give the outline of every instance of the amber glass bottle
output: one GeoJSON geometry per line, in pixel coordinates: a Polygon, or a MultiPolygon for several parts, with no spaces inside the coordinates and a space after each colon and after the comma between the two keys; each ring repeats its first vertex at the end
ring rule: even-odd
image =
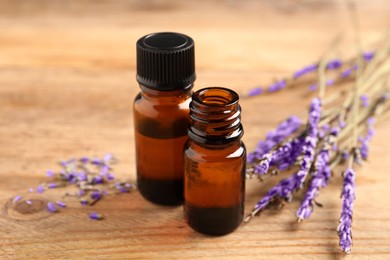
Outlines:
{"type": "Polygon", "coordinates": [[[238,103],[239,97],[235,92],[229,89],[217,87],[201,89],[194,94],[190,106],[190,113],[191,121],[188,133],[189,139],[186,145],[185,156],[184,208],[186,220],[191,227],[199,232],[214,235],[223,235],[231,232],[239,226],[243,218],[244,210],[245,184],[246,149],[241,140],[243,130],[240,120],[241,109],[238,103]]]}
{"type": "Polygon", "coordinates": [[[189,122],[189,106],[195,74],[194,53],[194,41],[189,37],[182,34],[165,32],[146,35],[137,41],[137,80],[140,85],[141,91],[135,99],[134,104],[134,115],[135,137],[137,172],[137,180],[138,188],[143,197],[152,202],[163,205],[180,205],[183,201],[183,180],[184,176],[183,155],[184,145],[188,138],[187,133],[189,122]]]}

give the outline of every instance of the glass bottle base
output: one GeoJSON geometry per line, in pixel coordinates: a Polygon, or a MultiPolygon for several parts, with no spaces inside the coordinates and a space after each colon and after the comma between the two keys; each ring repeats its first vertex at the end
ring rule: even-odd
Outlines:
{"type": "Polygon", "coordinates": [[[142,196],[149,201],[156,204],[170,206],[177,206],[183,204],[183,179],[161,180],[148,178],[138,177],[137,182],[137,187],[142,196]]]}
{"type": "Polygon", "coordinates": [[[186,220],[189,226],[195,230],[201,233],[212,235],[216,236],[225,235],[234,231],[241,223],[243,218],[244,208],[243,203],[233,207],[194,207],[185,202],[184,208],[186,220]]]}

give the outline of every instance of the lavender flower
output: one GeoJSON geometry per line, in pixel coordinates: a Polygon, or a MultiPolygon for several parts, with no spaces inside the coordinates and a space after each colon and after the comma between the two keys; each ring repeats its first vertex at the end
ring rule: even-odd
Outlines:
{"type": "Polygon", "coordinates": [[[339,68],[343,65],[342,61],[338,59],[333,59],[335,60],[330,60],[326,66],[326,69],[330,70],[334,70],[339,68]]]}
{"type": "Polygon", "coordinates": [[[250,218],[254,216],[259,212],[266,208],[272,201],[279,199],[283,199],[287,201],[291,201],[292,197],[292,193],[294,189],[298,184],[300,181],[296,173],[288,178],[284,179],[281,181],[267,192],[265,196],[255,205],[252,211],[245,221],[247,222],[250,218]]]}
{"type": "Polygon", "coordinates": [[[52,177],[55,176],[55,172],[52,170],[47,170],[46,173],[47,178],[48,177],[52,177]]]}
{"type": "Polygon", "coordinates": [[[31,202],[33,201],[29,200],[24,201],[27,203],[25,204],[31,205],[33,203],[31,202]]]}
{"type": "Polygon", "coordinates": [[[255,162],[257,159],[261,159],[265,154],[271,151],[273,147],[279,143],[298,130],[302,123],[301,119],[295,116],[291,116],[286,120],[279,124],[277,128],[273,131],[269,132],[266,136],[266,141],[260,141],[255,151],[256,152],[249,153],[247,157],[248,162],[251,163],[255,162]]]}
{"type": "Polygon", "coordinates": [[[65,203],[61,201],[57,201],[56,204],[61,207],[63,208],[67,206],[66,205],[65,203]]]}
{"type": "Polygon", "coordinates": [[[316,71],[318,67],[318,65],[316,64],[313,64],[309,65],[299,70],[294,73],[293,78],[296,79],[301,77],[312,72],[316,71]]]}
{"type": "Polygon", "coordinates": [[[365,52],[364,54],[363,52],[363,57],[366,62],[370,62],[374,57],[375,56],[375,52],[365,52]]]}
{"type": "Polygon", "coordinates": [[[346,78],[352,74],[352,68],[348,68],[350,69],[347,69],[341,73],[341,77],[344,78],[346,78]]]}
{"type": "Polygon", "coordinates": [[[340,131],[340,128],[333,128],[331,132],[328,140],[323,149],[318,154],[314,173],[310,185],[300,206],[296,214],[298,218],[298,221],[309,218],[314,208],[314,199],[316,198],[319,189],[324,187],[327,185],[331,175],[331,170],[329,164],[329,158],[330,160],[329,151],[330,147],[334,142],[336,137],[340,131]]]}
{"type": "Polygon", "coordinates": [[[29,188],[28,192],[29,191],[31,193],[35,192],[34,191],[34,189],[33,188],[29,188]]]}
{"type": "Polygon", "coordinates": [[[53,188],[57,188],[58,187],[58,183],[49,183],[48,186],[48,188],[53,189],[53,188]]]}
{"type": "Polygon", "coordinates": [[[256,96],[262,94],[264,90],[262,89],[264,88],[258,87],[251,89],[248,94],[248,96],[256,96]]]}
{"type": "Polygon", "coordinates": [[[93,191],[90,196],[93,200],[100,200],[102,197],[102,193],[99,191],[93,191]]]}
{"type": "Polygon", "coordinates": [[[95,212],[91,212],[90,214],[89,212],[89,218],[92,220],[101,220],[103,218],[102,215],[98,214],[100,213],[95,212]]]}
{"type": "Polygon", "coordinates": [[[112,173],[108,173],[107,176],[107,180],[111,181],[115,179],[115,177],[112,173]]]}
{"type": "Polygon", "coordinates": [[[318,87],[317,84],[313,83],[315,84],[311,84],[309,87],[309,90],[313,92],[317,90],[318,87]]]}
{"type": "Polygon", "coordinates": [[[56,204],[52,202],[48,202],[47,205],[47,210],[52,213],[56,212],[57,210],[56,204]]]}
{"type": "Polygon", "coordinates": [[[287,84],[285,80],[282,80],[278,81],[272,84],[268,87],[268,92],[275,92],[282,89],[286,87],[287,84]]]}
{"type": "Polygon", "coordinates": [[[102,165],[102,162],[99,158],[95,157],[95,158],[91,160],[91,163],[95,165],[102,165]]]}
{"type": "Polygon", "coordinates": [[[43,193],[45,191],[45,187],[43,185],[39,185],[36,190],[38,194],[39,193],[43,193]]]}
{"type": "Polygon", "coordinates": [[[351,232],[353,210],[353,206],[355,198],[355,174],[352,168],[348,168],[344,173],[344,180],[342,194],[342,210],[340,218],[340,223],[337,229],[338,233],[340,239],[339,244],[342,249],[345,253],[350,253],[352,245],[352,230],[351,232]]]}
{"type": "Polygon", "coordinates": [[[89,203],[87,199],[80,199],[80,204],[83,206],[85,206],[89,204],[89,203]]]}
{"type": "Polygon", "coordinates": [[[14,204],[19,201],[20,201],[22,197],[20,195],[16,195],[13,200],[13,204],[14,204]]]}
{"type": "Polygon", "coordinates": [[[259,175],[263,175],[267,173],[269,168],[270,163],[272,158],[272,154],[271,153],[267,153],[269,154],[266,154],[260,162],[260,163],[255,166],[254,169],[254,173],[258,174],[259,175]]]}
{"type": "Polygon", "coordinates": [[[361,144],[361,145],[359,148],[361,156],[364,160],[367,160],[369,152],[369,143],[374,135],[375,133],[373,126],[374,126],[375,120],[373,117],[370,117],[367,121],[367,133],[365,137],[360,137],[359,140],[361,144]]]}
{"type": "Polygon", "coordinates": [[[297,190],[301,188],[307,176],[311,166],[314,159],[316,146],[317,146],[319,129],[318,128],[318,124],[320,119],[321,113],[321,103],[319,98],[314,98],[311,103],[309,114],[309,121],[308,134],[305,138],[305,144],[303,148],[304,149],[303,153],[303,157],[300,164],[300,169],[297,174],[298,178],[300,182],[298,186],[293,189],[297,190]]]}
{"type": "Polygon", "coordinates": [[[362,102],[362,104],[364,107],[368,107],[369,103],[369,99],[367,95],[361,95],[360,98],[362,102]]]}
{"type": "Polygon", "coordinates": [[[87,157],[82,157],[78,160],[82,163],[85,164],[89,162],[89,158],[87,157]]]}

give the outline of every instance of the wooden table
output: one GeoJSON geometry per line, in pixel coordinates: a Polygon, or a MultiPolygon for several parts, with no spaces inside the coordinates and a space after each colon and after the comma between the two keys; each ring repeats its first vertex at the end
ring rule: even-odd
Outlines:
{"type": "MultiPolygon", "coordinates": [[[[58,160],[78,156],[100,156],[107,152],[115,154],[122,162],[116,166],[117,176],[135,181],[135,167],[131,103],[139,89],[135,79],[135,41],[146,33],[158,31],[179,31],[191,36],[196,40],[197,88],[214,85],[232,87],[242,94],[257,84],[267,84],[276,76],[288,75],[293,71],[316,60],[324,51],[333,37],[342,30],[345,35],[345,43],[338,53],[343,59],[355,52],[352,41],[350,20],[343,1],[312,0],[252,1],[164,1],[160,0],[76,1],[22,1],[2,0],[0,6],[0,258],[29,259],[143,258],[165,259],[206,258],[259,259],[284,257],[289,259],[344,258],[339,248],[336,231],[341,205],[340,195],[341,179],[339,171],[335,173],[329,186],[321,192],[318,199],[325,207],[316,209],[311,219],[302,223],[296,223],[295,213],[301,196],[282,210],[268,210],[232,234],[222,237],[210,237],[199,234],[188,228],[183,220],[181,207],[160,207],[147,202],[136,192],[108,197],[93,208],[105,216],[104,221],[90,221],[87,215],[92,209],[88,207],[81,207],[77,201],[68,199],[68,208],[56,214],[49,214],[44,207],[46,201],[59,199],[64,191],[59,189],[46,192],[41,195],[28,193],[28,187],[35,187],[45,179],[45,169],[55,168],[58,160]],[[17,193],[23,196],[22,201],[14,205],[11,200],[17,193]],[[32,208],[26,207],[26,198],[33,200],[32,208]]],[[[381,122],[372,143],[370,161],[357,171],[357,195],[353,224],[354,244],[351,258],[390,259],[390,194],[389,155],[390,121],[381,122]]],[[[253,149],[261,138],[286,116],[294,114],[304,117],[310,98],[306,89],[301,88],[241,101],[244,111],[243,120],[246,131],[244,139],[249,150],[253,149]]],[[[382,36],[390,21],[390,2],[386,0],[376,1],[359,0],[358,4],[364,48],[370,49],[382,36]]],[[[268,178],[262,184],[253,179],[247,182],[246,213],[279,178],[268,178]]]]}

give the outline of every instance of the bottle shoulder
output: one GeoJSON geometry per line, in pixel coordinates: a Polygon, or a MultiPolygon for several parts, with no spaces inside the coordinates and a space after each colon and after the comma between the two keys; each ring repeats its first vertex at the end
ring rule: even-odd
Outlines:
{"type": "Polygon", "coordinates": [[[218,146],[207,146],[199,145],[188,139],[184,152],[186,157],[193,160],[198,161],[216,161],[225,160],[246,159],[246,149],[244,143],[240,140],[235,142],[230,145],[218,146]]]}

